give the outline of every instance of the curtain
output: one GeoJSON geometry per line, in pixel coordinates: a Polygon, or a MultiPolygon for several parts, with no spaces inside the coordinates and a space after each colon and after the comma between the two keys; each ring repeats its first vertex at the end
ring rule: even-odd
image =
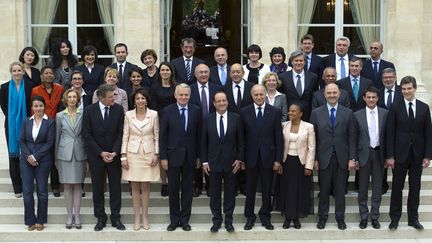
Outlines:
{"type": "MultiPolygon", "coordinates": [[[[96,0],[98,8],[98,11],[103,25],[104,24],[113,24],[113,11],[112,0],[96,0]]],[[[105,37],[110,47],[114,46],[114,27],[112,26],[105,26],[104,29],[105,37]]]]}
{"type": "MultiPolygon", "coordinates": [[[[52,24],[54,20],[56,11],[59,4],[59,0],[33,0],[32,3],[32,24],[52,24]]],[[[39,27],[32,29],[32,36],[33,34],[32,43],[33,47],[41,54],[45,54],[44,51],[47,45],[50,32],[52,27],[39,27]]]]}
{"type": "MultiPolygon", "coordinates": [[[[298,0],[297,2],[298,12],[297,10],[298,16],[298,24],[308,24],[311,22],[313,15],[315,11],[317,0],[298,0]]],[[[308,33],[309,26],[298,26],[297,37],[297,41],[299,42],[302,37],[303,36],[308,33]]]]}
{"type": "MultiPolygon", "coordinates": [[[[380,0],[350,0],[350,3],[354,21],[355,24],[380,24],[380,0]]],[[[356,27],[363,47],[367,51],[371,43],[376,40],[379,40],[379,27],[364,26],[366,27],[356,27]]]]}

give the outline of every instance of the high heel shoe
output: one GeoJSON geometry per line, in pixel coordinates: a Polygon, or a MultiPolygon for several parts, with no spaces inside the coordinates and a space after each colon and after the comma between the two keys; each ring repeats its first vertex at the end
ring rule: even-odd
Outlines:
{"type": "Polygon", "coordinates": [[[148,224],[144,224],[143,227],[144,230],[149,230],[150,229],[150,225],[148,224]]]}
{"type": "Polygon", "coordinates": [[[74,220],[75,221],[73,216],[72,215],[72,220],[70,224],[66,223],[66,227],[65,225],[66,229],[71,229],[74,224],[74,220]]]}
{"type": "MultiPolygon", "coordinates": [[[[76,220],[76,219],[75,215],[73,219],[73,224],[74,224],[76,229],[81,229],[82,227],[80,220],[76,220]]],[[[79,219],[79,215],[77,218],[79,219]]]]}

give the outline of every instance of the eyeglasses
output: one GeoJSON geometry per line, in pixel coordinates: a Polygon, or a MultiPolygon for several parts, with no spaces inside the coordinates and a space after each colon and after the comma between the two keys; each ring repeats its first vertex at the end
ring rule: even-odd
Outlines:
{"type": "Polygon", "coordinates": [[[376,47],[370,47],[370,49],[378,50],[380,48],[376,47]]]}

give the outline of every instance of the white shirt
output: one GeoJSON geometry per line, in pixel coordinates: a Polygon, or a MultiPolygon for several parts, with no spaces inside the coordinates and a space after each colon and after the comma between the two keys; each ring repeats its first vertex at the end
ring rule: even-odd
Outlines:
{"type": "MultiPolygon", "coordinates": [[[[33,140],[35,141],[37,137],[40,130],[41,125],[44,119],[47,120],[48,120],[48,118],[46,114],[44,114],[43,118],[40,124],[37,124],[37,123],[33,121],[32,134],[33,140]]],[[[36,118],[34,118],[35,116],[34,115],[30,117],[30,120],[34,120],[36,118]]]]}
{"type": "Polygon", "coordinates": [[[85,89],[81,89],[81,94],[79,107],[78,108],[82,111],[84,110],[83,97],[85,95],[87,95],[85,91],[83,90],[85,89]]]}
{"type": "Polygon", "coordinates": [[[241,86],[240,87],[240,90],[242,98],[241,100],[243,100],[244,96],[244,88],[245,84],[244,80],[241,80],[241,82],[237,84],[234,82],[232,82],[232,89],[233,93],[234,101],[237,102],[237,96],[238,90],[237,85],[241,86]]]}
{"type": "Polygon", "coordinates": [[[374,62],[377,62],[377,69],[379,72],[380,63],[381,59],[376,60],[376,61],[371,58],[370,61],[371,59],[372,70],[374,66],[374,62]]]}
{"type": "Polygon", "coordinates": [[[91,73],[92,69],[94,68],[94,64],[93,64],[90,66],[85,65],[89,73],[91,73]]]}
{"type": "Polygon", "coordinates": [[[297,83],[297,75],[300,75],[302,89],[302,93],[304,92],[305,84],[305,74],[303,70],[301,73],[296,73],[293,69],[292,71],[293,77],[294,87],[296,87],[297,83]]]}
{"type": "Polygon", "coordinates": [[[258,105],[254,103],[254,105],[256,116],[257,118],[259,110],[258,107],[261,107],[261,111],[264,118],[265,103],[266,104],[264,101],[263,105],[259,106],[258,105]]]}
{"type": "Polygon", "coordinates": [[[273,106],[274,104],[275,98],[278,96],[282,95],[281,93],[276,90],[276,92],[272,100],[271,98],[270,98],[267,92],[266,95],[266,96],[269,104],[273,106]]]}
{"type": "Polygon", "coordinates": [[[387,91],[392,90],[391,94],[392,96],[392,102],[394,102],[395,86],[395,85],[390,89],[385,88],[384,97],[384,102],[387,107],[387,100],[390,93],[387,91]]]}
{"type": "MultiPolygon", "coordinates": [[[[228,112],[226,110],[222,115],[223,118],[222,119],[224,127],[224,134],[226,134],[227,128],[227,116],[228,112]]],[[[221,113],[220,115],[217,111],[216,114],[216,124],[218,136],[220,133],[220,121],[221,113]]]]}
{"type": "Polygon", "coordinates": [[[98,101],[99,106],[102,116],[103,120],[105,117],[104,118],[105,111],[105,107],[108,107],[108,116],[110,111],[109,108],[111,107],[107,106],[106,106],[99,101],[99,103],[98,101]]]}
{"type": "Polygon", "coordinates": [[[341,64],[341,60],[339,59],[343,58],[344,59],[345,73],[346,77],[348,76],[349,72],[349,61],[348,54],[344,55],[346,56],[341,57],[336,54],[335,55],[335,63],[337,75],[337,80],[340,80],[342,78],[341,75],[341,70],[340,68],[341,64]]]}
{"type": "Polygon", "coordinates": [[[205,86],[204,90],[206,94],[207,100],[207,108],[209,108],[209,89],[208,84],[209,86],[208,81],[206,84],[202,84],[198,82],[197,81],[198,91],[200,96],[199,98],[201,102],[202,88],[202,86],[205,86]]]}
{"type": "Polygon", "coordinates": [[[117,62],[117,70],[120,74],[120,65],[122,65],[122,71],[124,75],[126,61],[125,61],[121,63],[119,62],[117,62]]]}
{"type": "Polygon", "coordinates": [[[373,145],[373,147],[380,146],[379,139],[379,126],[378,113],[378,109],[376,106],[374,109],[370,109],[370,108],[366,106],[366,115],[369,132],[369,136],[371,140],[372,138],[370,137],[371,133],[371,129],[369,128],[371,124],[370,125],[371,115],[371,111],[375,112],[374,113],[375,125],[376,137],[376,141],[374,141],[370,140],[370,144],[372,148],[373,145]]]}
{"type": "Polygon", "coordinates": [[[416,101],[415,97],[412,101],[409,101],[404,98],[405,103],[406,107],[406,110],[409,117],[409,102],[413,103],[412,104],[412,106],[411,106],[413,110],[414,115],[414,119],[416,115],[416,101]]]}
{"type": "Polygon", "coordinates": [[[190,64],[189,62],[191,69],[191,75],[195,75],[193,73],[192,67],[193,57],[194,56],[188,57],[183,56],[184,64],[186,68],[187,64],[187,59],[190,59],[190,64]]]}

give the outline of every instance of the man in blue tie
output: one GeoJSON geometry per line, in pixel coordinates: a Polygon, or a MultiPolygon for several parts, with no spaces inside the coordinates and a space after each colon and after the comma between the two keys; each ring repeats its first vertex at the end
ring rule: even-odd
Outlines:
{"type": "Polygon", "coordinates": [[[347,37],[343,36],[341,37],[340,37],[336,40],[335,45],[336,53],[331,54],[326,57],[322,59],[322,65],[323,65],[321,70],[323,70],[327,67],[333,67],[336,69],[337,73],[337,80],[339,80],[347,77],[349,73],[348,72],[348,62],[353,55],[350,53],[348,53],[349,48],[350,44],[350,39],[347,37]]]}
{"type": "Polygon", "coordinates": [[[228,82],[230,81],[229,75],[230,73],[230,65],[227,64],[228,56],[227,50],[223,47],[219,47],[215,50],[214,54],[214,58],[217,64],[217,65],[210,67],[210,82],[223,86],[228,82]]]}

